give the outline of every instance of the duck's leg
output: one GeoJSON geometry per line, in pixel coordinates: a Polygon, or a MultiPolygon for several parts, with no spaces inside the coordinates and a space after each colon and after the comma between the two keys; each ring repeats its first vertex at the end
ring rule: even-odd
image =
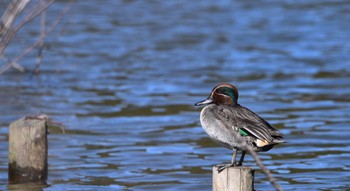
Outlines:
{"type": "Polygon", "coordinates": [[[232,166],[235,166],[236,164],[236,158],[238,150],[236,149],[235,148],[232,156],[231,161],[232,166]]]}
{"type": "Polygon", "coordinates": [[[246,151],[242,151],[242,154],[238,164],[236,165],[238,166],[242,166],[243,161],[246,153],[246,151]]]}
{"type": "Polygon", "coordinates": [[[235,149],[232,151],[234,151],[231,159],[231,163],[229,164],[224,164],[218,165],[218,169],[217,170],[219,173],[225,169],[226,168],[234,166],[237,166],[236,161],[237,151],[239,150],[235,149]]]}

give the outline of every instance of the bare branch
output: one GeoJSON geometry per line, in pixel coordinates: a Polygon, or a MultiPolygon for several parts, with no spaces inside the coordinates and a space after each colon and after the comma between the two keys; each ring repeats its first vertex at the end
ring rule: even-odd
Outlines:
{"type": "Polygon", "coordinates": [[[42,0],[36,7],[35,6],[31,12],[25,17],[23,21],[21,21],[18,25],[14,27],[16,32],[24,25],[40,14],[48,8],[54,1],[55,0],[44,1],[42,0]]]}
{"type": "Polygon", "coordinates": [[[0,54],[3,54],[3,52],[6,47],[11,40],[15,35],[16,32],[14,31],[12,27],[11,27],[16,18],[22,11],[27,5],[30,1],[31,0],[14,0],[9,5],[1,18],[0,27],[0,54]]]}
{"type": "MultiPolygon", "coordinates": [[[[28,47],[23,51],[16,57],[14,59],[4,66],[0,68],[0,75],[2,74],[12,67],[13,67],[23,72],[24,71],[24,67],[17,63],[21,58],[30,52],[35,48],[39,46],[38,59],[34,72],[39,72],[39,68],[41,64],[42,60],[42,52],[43,50],[45,37],[54,30],[57,25],[61,22],[64,16],[68,11],[71,7],[73,3],[71,0],[69,4],[68,4],[48,30],[46,30],[45,15],[44,11],[55,1],[53,0],[48,0],[50,1],[42,0],[41,0],[39,4],[35,7],[30,12],[21,23],[14,27],[10,33],[13,36],[8,36],[9,40],[8,42],[13,38],[18,30],[24,25],[41,13],[42,13],[41,22],[41,31],[39,39],[34,43],[28,47]]],[[[1,43],[0,45],[0,51],[1,51],[1,43]]],[[[0,56],[2,53],[3,52],[0,52],[0,56]]],[[[8,45],[6,43],[6,45],[4,48],[8,45]]]]}
{"type": "Polygon", "coordinates": [[[15,0],[11,2],[11,3],[7,8],[2,17],[1,20],[2,27],[0,31],[0,36],[9,28],[11,27],[16,18],[22,11],[27,5],[30,1],[31,0],[15,0]]]}
{"type": "Polygon", "coordinates": [[[41,0],[39,4],[31,10],[27,16],[16,26],[12,27],[13,24],[16,18],[23,10],[28,4],[31,0],[13,0],[6,10],[4,14],[1,19],[0,38],[0,54],[3,54],[3,52],[7,46],[14,37],[18,31],[22,26],[30,21],[35,17],[48,8],[54,1],[55,0],[51,0],[47,1],[41,0]]]}
{"type": "Polygon", "coordinates": [[[38,53],[37,62],[34,69],[33,74],[39,74],[40,70],[39,69],[42,62],[42,56],[44,44],[44,40],[46,33],[46,11],[41,13],[41,31],[39,41],[39,46],[38,53]]]}

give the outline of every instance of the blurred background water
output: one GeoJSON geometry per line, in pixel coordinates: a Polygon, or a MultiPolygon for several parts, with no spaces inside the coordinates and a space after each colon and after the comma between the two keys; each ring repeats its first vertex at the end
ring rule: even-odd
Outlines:
{"type": "MultiPolygon", "coordinates": [[[[199,124],[199,109],[192,104],[207,97],[213,86],[221,82],[235,83],[240,92],[240,103],[258,113],[285,134],[288,143],[260,155],[264,162],[285,190],[350,190],[350,42],[350,2],[329,0],[287,1],[233,1],[229,0],[209,1],[158,1],[108,0],[103,1],[76,1],[66,16],[64,24],[59,31],[51,35],[47,40],[41,74],[37,76],[12,70],[0,76],[0,103],[1,107],[0,124],[0,190],[17,190],[7,185],[8,127],[10,122],[27,115],[45,113],[55,120],[65,123],[68,127],[66,135],[52,129],[49,136],[49,174],[47,190],[211,190],[211,166],[229,160],[232,152],[210,141],[199,124]]],[[[30,25],[23,29],[7,51],[7,55],[17,55],[24,44],[36,40],[38,33],[38,26],[30,25]]],[[[258,169],[256,173],[255,186],[257,190],[273,190],[267,179],[258,169]]],[[[53,21],[68,2],[61,0],[54,4],[46,16],[53,21]]],[[[20,61],[31,71],[34,67],[37,53],[35,51],[20,61]]],[[[257,167],[248,155],[245,165],[257,167]]],[[[6,7],[8,1],[1,1],[1,7],[6,7]]]]}

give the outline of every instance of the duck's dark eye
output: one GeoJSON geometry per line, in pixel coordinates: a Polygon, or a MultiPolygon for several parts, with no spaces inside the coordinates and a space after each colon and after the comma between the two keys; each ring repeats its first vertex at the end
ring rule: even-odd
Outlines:
{"type": "Polygon", "coordinates": [[[218,89],[217,88],[216,93],[221,94],[225,94],[225,93],[222,89],[218,89]]]}

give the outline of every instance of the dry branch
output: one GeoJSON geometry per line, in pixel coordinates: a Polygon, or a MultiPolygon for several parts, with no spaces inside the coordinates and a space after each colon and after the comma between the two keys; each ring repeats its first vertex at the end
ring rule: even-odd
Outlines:
{"type": "Polygon", "coordinates": [[[36,17],[41,14],[41,29],[40,36],[37,42],[34,43],[28,47],[11,60],[7,59],[6,64],[0,68],[0,75],[2,74],[12,67],[17,69],[22,72],[24,71],[24,67],[17,62],[24,56],[38,47],[38,53],[37,62],[35,65],[34,73],[37,74],[39,73],[39,68],[42,62],[42,54],[44,46],[44,41],[46,36],[60,23],[64,16],[70,8],[73,1],[70,1],[69,5],[64,9],[55,21],[47,31],[46,28],[46,14],[45,12],[54,1],[55,0],[39,0],[34,6],[30,8],[29,12],[24,16],[23,20],[19,21],[19,24],[15,25],[14,26],[14,22],[17,16],[26,8],[28,4],[32,0],[13,0],[6,10],[1,19],[0,24],[0,56],[5,59],[4,51],[8,45],[15,36],[18,31],[26,24],[32,20],[36,17]]]}

